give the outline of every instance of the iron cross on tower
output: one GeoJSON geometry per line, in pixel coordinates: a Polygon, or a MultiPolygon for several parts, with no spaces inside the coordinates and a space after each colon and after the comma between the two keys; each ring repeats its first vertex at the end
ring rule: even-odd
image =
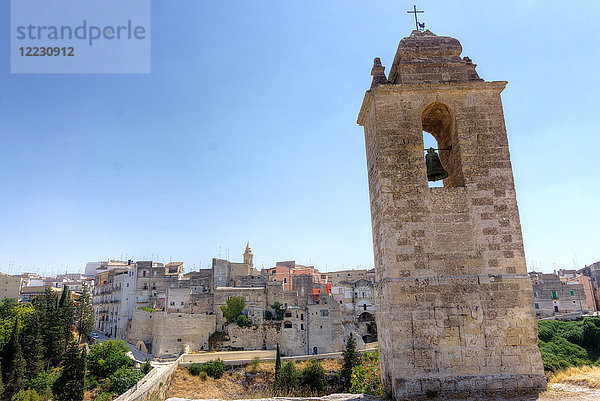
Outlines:
{"type": "Polygon", "coordinates": [[[425,23],[419,23],[418,21],[417,14],[420,13],[424,13],[424,11],[418,10],[417,9],[416,5],[412,6],[414,7],[413,11],[407,11],[407,13],[413,13],[415,18],[415,22],[416,28],[418,31],[421,31],[425,29],[425,23]]]}

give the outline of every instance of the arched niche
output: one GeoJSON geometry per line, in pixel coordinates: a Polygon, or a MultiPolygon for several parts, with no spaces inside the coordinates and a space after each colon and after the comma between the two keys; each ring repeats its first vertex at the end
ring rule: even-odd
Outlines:
{"type": "Polygon", "coordinates": [[[456,187],[465,185],[464,180],[460,155],[457,140],[454,114],[448,105],[440,102],[435,102],[428,105],[422,112],[422,131],[426,132],[432,135],[437,142],[438,148],[443,149],[451,147],[451,150],[442,150],[438,151],[441,163],[445,170],[449,173],[448,177],[443,180],[444,187],[456,187]]]}

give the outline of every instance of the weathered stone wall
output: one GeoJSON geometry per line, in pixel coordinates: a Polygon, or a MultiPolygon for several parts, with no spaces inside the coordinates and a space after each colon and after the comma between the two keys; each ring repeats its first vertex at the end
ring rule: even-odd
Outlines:
{"type": "Polygon", "coordinates": [[[273,349],[271,348],[267,348],[266,335],[267,331],[272,331],[279,332],[272,325],[263,325],[246,328],[239,327],[235,324],[227,324],[225,327],[229,340],[222,342],[220,349],[225,350],[252,350],[273,349]]]}
{"type": "Polygon", "coordinates": [[[208,350],[208,339],[211,333],[215,332],[216,324],[216,315],[200,314],[172,313],[154,313],[152,347],[152,352],[154,356],[158,356],[172,354],[176,355],[186,352],[204,350],[208,350]]]}
{"type": "Polygon", "coordinates": [[[137,349],[141,349],[137,345],[139,341],[143,342],[149,351],[151,350],[153,327],[153,323],[152,316],[155,314],[139,309],[133,310],[133,316],[129,336],[129,342],[136,345],[137,349]]]}
{"type": "Polygon", "coordinates": [[[155,312],[151,313],[141,310],[136,310],[133,317],[129,341],[134,344],[140,349],[139,342],[143,342],[147,349],[156,357],[168,354],[176,355],[185,352],[208,349],[207,342],[210,334],[214,332],[216,327],[216,316],[203,313],[199,314],[155,312]]]}
{"type": "Polygon", "coordinates": [[[474,64],[459,58],[461,47],[455,39],[414,32],[410,39],[401,41],[392,71],[394,84],[375,85],[366,94],[359,120],[365,131],[377,285],[375,295],[383,383],[397,398],[464,391],[507,391],[541,388],[545,382],[537,341],[537,327],[533,310],[532,288],[527,274],[518,212],[500,94],[507,82],[483,82],[474,75],[474,64]],[[452,151],[441,151],[440,159],[451,175],[444,180],[445,188],[428,188],[422,138],[424,129],[437,138],[439,147],[452,146],[452,151]]]}

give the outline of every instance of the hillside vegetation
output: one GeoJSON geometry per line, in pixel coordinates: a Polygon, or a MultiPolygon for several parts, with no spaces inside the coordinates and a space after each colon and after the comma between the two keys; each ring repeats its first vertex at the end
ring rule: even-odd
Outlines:
{"type": "Polygon", "coordinates": [[[600,318],[584,318],[583,320],[570,322],[566,322],[551,320],[543,320],[538,322],[539,332],[539,345],[545,370],[553,372],[559,370],[587,365],[595,365],[600,363],[600,318]]]}

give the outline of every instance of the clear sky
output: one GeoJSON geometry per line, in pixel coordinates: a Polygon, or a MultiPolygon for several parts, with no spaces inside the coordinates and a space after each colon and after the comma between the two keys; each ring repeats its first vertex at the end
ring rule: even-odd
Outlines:
{"type": "MultiPolygon", "coordinates": [[[[369,87],[373,57],[380,57],[388,72],[400,39],[413,30],[412,2],[374,0],[230,1],[185,0],[152,2],[152,74],[143,75],[10,75],[9,1],[0,2],[0,222],[0,272],[35,271],[45,273],[82,270],[87,261],[124,258],[184,261],[187,267],[209,267],[210,259],[219,256],[239,260],[248,239],[255,255],[255,265],[269,267],[281,259],[313,264],[323,270],[374,266],[363,131],[355,122],[365,92],[369,87]]],[[[484,80],[506,80],[510,83],[502,94],[528,264],[539,269],[580,266],[600,260],[600,130],[599,125],[600,1],[560,1],[421,1],[422,19],[435,34],[457,37],[484,80]]]]}

